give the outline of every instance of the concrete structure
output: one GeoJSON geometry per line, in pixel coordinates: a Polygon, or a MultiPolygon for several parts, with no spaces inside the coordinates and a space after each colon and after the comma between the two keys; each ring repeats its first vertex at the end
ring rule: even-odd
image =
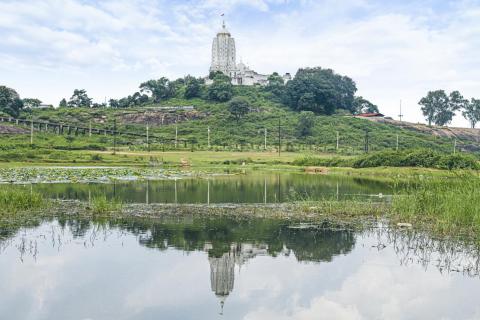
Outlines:
{"type": "MultiPolygon", "coordinates": [[[[242,62],[237,65],[236,60],[236,51],[235,40],[223,22],[222,27],[213,40],[212,45],[212,52],[210,72],[214,72],[219,71],[229,76],[232,80],[232,84],[237,85],[267,85],[269,75],[257,73],[242,62]]],[[[285,82],[291,80],[291,75],[287,72],[283,77],[285,82]]],[[[211,84],[213,81],[209,79],[205,79],[207,84],[211,84]]]]}

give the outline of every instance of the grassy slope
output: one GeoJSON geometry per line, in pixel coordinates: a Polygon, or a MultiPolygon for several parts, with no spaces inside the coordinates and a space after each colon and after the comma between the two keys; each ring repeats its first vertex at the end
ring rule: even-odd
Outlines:
{"type": "MultiPolygon", "coordinates": [[[[12,162],[89,163],[145,165],[153,161],[179,162],[184,157],[195,164],[200,163],[204,164],[212,162],[220,163],[226,160],[247,160],[251,158],[254,162],[274,164],[281,162],[291,162],[294,158],[308,154],[323,155],[332,154],[343,157],[362,154],[364,146],[365,129],[369,131],[370,151],[395,149],[397,134],[400,141],[400,149],[425,148],[450,153],[454,142],[447,138],[437,138],[431,135],[390,125],[340,115],[332,116],[315,116],[315,125],[310,137],[298,137],[296,133],[298,114],[269,99],[268,94],[255,87],[234,87],[238,95],[247,96],[256,111],[250,113],[238,122],[230,117],[226,103],[214,103],[198,99],[187,100],[174,98],[155,106],[177,106],[194,105],[198,111],[206,116],[202,119],[185,121],[178,124],[178,138],[189,141],[196,139],[194,150],[207,150],[207,128],[211,127],[211,151],[227,151],[220,153],[190,154],[192,144],[179,143],[177,151],[182,153],[168,154],[157,152],[173,150],[174,144],[161,144],[153,138],[150,141],[152,153],[146,153],[145,138],[129,138],[122,136],[117,136],[117,146],[123,153],[116,156],[111,155],[113,136],[95,135],[61,136],[51,133],[35,132],[34,141],[34,148],[31,148],[29,134],[2,135],[0,142],[0,162],[12,162]],[[282,157],[276,158],[278,139],[278,119],[281,119],[282,157]],[[264,136],[265,127],[268,132],[268,152],[263,152],[264,136]],[[336,137],[338,130],[340,138],[340,148],[336,152],[336,137]],[[286,150],[298,153],[286,154],[286,150]],[[93,155],[101,152],[100,158],[93,155]],[[70,150],[91,150],[87,152],[70,150]]],[[[145,124],[121,123],[122,115],[129,113],[144,113],[146,108],[133,108],[116,110],[106,109],[65,108],[50,110],[34,110],[33,114],[23,113],[22,117],[31,117],[35,119],[87,127],[91,120],[94,128],[112,128],[114,119],[117,119],[118,129],[145,134],[145,124]],[[101,118],[106,123],[98,123],[101,118]]],[[[175,134],[175,125],[151,126],[151,137],[159,136],[173,140],[175,134]]]]}
{"type": "MultiPolygon", "coordinates": [[[[316,116],[312,135],[308,137],[297,138],[296,130],[298,119],[298,113],[291,111],[279,104],[272,102],[266,93],[257,88],[249,87],[236,87],[237,94],[247,96],[253,106],[261,112],[252,112],[238,122],[230,117],[225,103],[213,103],[198,99],[189,100],[174,98],[159,104],[165,106],[194,105],[200,112],[208,114],[207,118],[182,122],[178,125],[179,139],[196,139],[198,143],[197,148],[206,148],[207,142],[207,127],[211,128],[211,144],[217,149],[223,149],[224,144],[230,149],[258,149],[262,147],[264,139],[264,128],[268,129],[268,145],[273,149],[278,143],[278,119],[281,119],[282,143],[284,147],[295,151],[312,148],[324,152],[334,152],[336,144],[336,131],[340,136],[340,154],[357,154],[363,152],[364,144],[365,130],[369,130],[370,150],[395,149],[397,133],[400,137],[400,149],[421,148],[428,148],[450,153],[454,142],[447,138],[440,138],[414,131],[403,129],[398,127],[345,116],[316,116]]],[[[143,112],[142,108],[135,109],[111,110],[68,109],[58,110],[36,110],[33,117],[54,122],[77,123],[87,127],[89,121],[94,117],[106,116],[107,124],[93,124],[97,127],[112,126],[114,118],[121,118],[121,113],[143,112]]],[[[173,140],[175,132],[174,125],[165,125],[150,128],[152,135],[158,135],[173,140]]],[[[119,124],[119,129],[145,133],[145,126],[138,124],[119,124]]],[[[119,138],[119,144],[143,145],[142,139],[129,139],[119,138]]],[[[104,138],[100,142],[112,144],[104,138]]]]}

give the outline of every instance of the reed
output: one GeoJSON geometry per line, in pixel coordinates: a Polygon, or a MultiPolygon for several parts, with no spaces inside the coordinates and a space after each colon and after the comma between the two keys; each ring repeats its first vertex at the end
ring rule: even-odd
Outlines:
{"type": "Polygon", "coordinates": [[[115,198],[111,199],[107,199],[107,197],[105,196],[100,196],[92,199],[91,206],[92,212],[95,214],[104,214],[117,212],[117,213],[121,211],[122,207],[122,203],[120,199],[115,198]]]}
{"type": "Polygon", "coordinates": [[[394,196],[392,206],[392,213],[402,219],[413,223],[424,222],[428,222],[438,231],[444,234],[461,234],[465,233],[478,236],[480,232],[480,179],[477,174],[466,173],[451,177],[419,178],[412,182],[398,194],[394,196]]]}
{"type": "Polygon", "coordinates": [[[20,211],[24,211],[43,208],[47,206],[48,201],[44,199],[42,195],[36,192],[32,192],[27,190],[10,189],[3,187],[0,190],[0,214],[12,214],[16,213],[20,211]]]}

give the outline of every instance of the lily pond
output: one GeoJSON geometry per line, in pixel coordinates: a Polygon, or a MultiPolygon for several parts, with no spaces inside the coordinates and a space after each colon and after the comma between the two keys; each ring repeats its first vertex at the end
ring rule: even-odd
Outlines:
{"type": "MultiPolygon", "coordinates": [[[[192,207],[191,212],[164,214],[151,218],[124,215],[107,218],[93,215],[86,217],[75,214],[64,214],[0,226],[0,319],[320,319],[480,319],[480,250],[475,246],[451,240],[437,240],[418,230],[390,228],[382,221],[366,225],[339,224],[329,221],[312,223],[267,218],[197,215],[192,207]]],[[[175,204],[237,204],[262,205],[306,200],[337,199],[358,199],[371,202],[388,201],[393,187],[385,182],[346,176],[310,175],[298,173],[250,172],[245,174],[200,176],[168,174],[159,179],[132,179],[96,181],[44,183],[28,183],[29,178],[38,179],[33,174],[21,184],[8,184],[3,187],[33,190],[51,199],[88,201],[99,196],[135,204],[166,204],[173,209],[175,204]]]]}

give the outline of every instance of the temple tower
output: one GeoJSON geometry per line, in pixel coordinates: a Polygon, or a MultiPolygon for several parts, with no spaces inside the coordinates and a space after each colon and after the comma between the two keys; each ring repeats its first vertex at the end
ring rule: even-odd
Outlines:
{"type": "Polygon", "coordinates": [[[228,30],[226,28],[224,21],[221,29],[213,40],[212,47],[212,59],[211,64],[210,71],[220,71],[229,76],[233,78],[235,76],[236,64],[236,56],[235,41],[228,30]]]}

